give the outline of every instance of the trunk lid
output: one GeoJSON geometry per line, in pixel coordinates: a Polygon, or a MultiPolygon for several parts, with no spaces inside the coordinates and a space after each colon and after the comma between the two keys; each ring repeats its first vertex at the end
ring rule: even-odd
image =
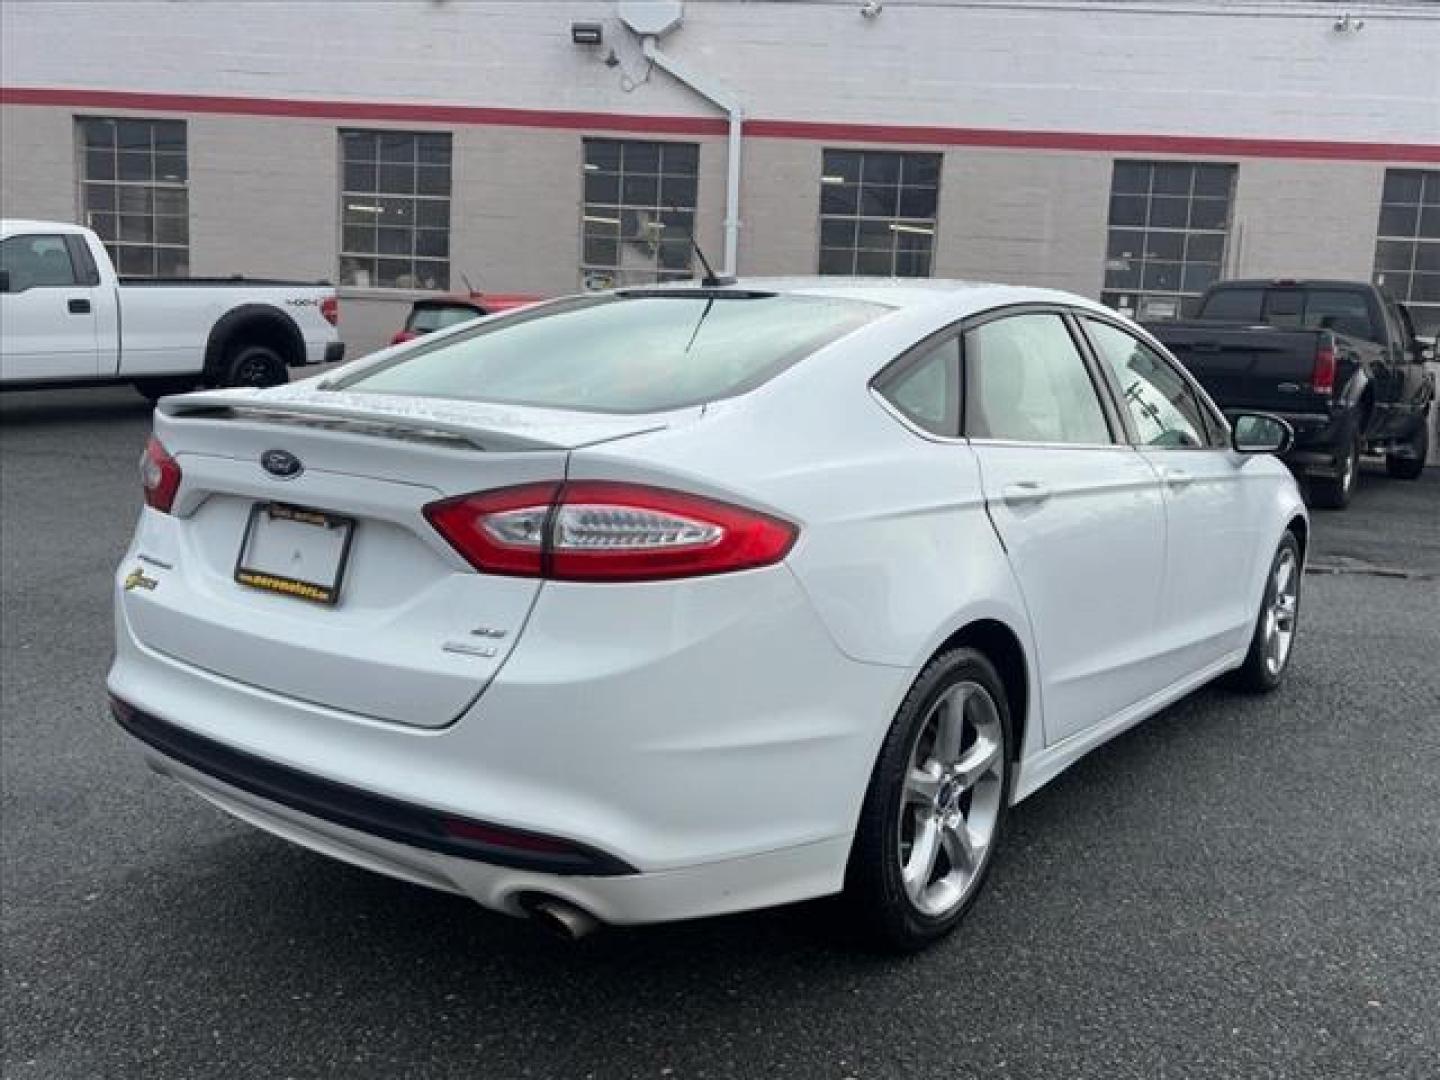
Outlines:
{"type": "Polygon", "coordinates": [[[156,412],[155,434],[181,467],[183,479],[171,514],[143,513],[134,548],[139,567],[156,584],[123,592],[123,612],[142,644],[182,662],[271,692],[377,720],[435,729],[456,720],[495,675],[522,632],[540,583],[535,579],[479,574],[426,521],[422,508],[435,500],[476,491],[563,479],[570,448],[664,426],[653,417],[603,417],[360,395],[295,389],[206,393],[167,399],[156,412]],[[337,570],[338,592],[333,605],[274,590],[278,579],[314,582],[337,570]],[[262,457],[276,450],[299,463],[299,470],[282,478],[262,467],[262,457]],[[345,526],[334,519],[350,521],[348,548],[340,554],[345,526]],[[313,512],[330,516],[330,524],[308,524],[313,512]]]}

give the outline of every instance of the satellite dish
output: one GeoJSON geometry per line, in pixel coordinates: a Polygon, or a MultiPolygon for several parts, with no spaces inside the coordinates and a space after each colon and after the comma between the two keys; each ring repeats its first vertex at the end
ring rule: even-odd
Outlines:
{"type": "Polygon", "coordinates": [[[621,0],[617,5],[617,16],[631,31],[642,37],[660,37],[681,24],[683,16],[683,3],[679,0],[621,0]]]}

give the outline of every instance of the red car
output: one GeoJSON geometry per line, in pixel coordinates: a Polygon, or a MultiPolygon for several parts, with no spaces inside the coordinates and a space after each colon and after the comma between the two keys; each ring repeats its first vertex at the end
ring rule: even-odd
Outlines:
{"type": "Polygon", "coordinates": [[[528,305],[543,298],[525,294],[491,294],[472,293],[419,299],[415,301],[403,327],[391,339],[390,344],[395,345],[411,340],[423,334],[487,315],[528,305]]]}

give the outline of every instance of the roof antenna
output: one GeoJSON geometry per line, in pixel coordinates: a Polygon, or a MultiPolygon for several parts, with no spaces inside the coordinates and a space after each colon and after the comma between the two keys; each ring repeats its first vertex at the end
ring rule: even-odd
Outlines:
{"type": "Polygon", "coordinates": [[[716,275],[693,233],[690,238],[693,250],[701,262],[705,270],[705,274],[701,281],[702,287],[718,287],[736,284],[736,278],[732,276],[722,276],[716,275]]]}
{"type": "MultiPolygon", "coordinates": [[[[703,265],[705,273],[700,282],[701,286],[708,288],[726,286],[736,284],[736,278],[732,276],[721,276],[716,274],[695,237],[693,223],[688,235],[692,249],[703,265]]],[[[681,213],[674,204],[669,204],[668,209],[673,213],[681,213]]]]}

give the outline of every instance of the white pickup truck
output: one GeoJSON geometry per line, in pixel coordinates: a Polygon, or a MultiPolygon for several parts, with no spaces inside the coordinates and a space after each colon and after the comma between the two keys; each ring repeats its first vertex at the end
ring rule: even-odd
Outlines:
{"type": "Polygon", "coordinates": [[[61,222],[0,220],[0,389],[27,389],[94,384],[130,384],[150,399],[203,386],[267,386],[286,382],[289,367],[341,360],[345,346],[338,340],[338,302],[332,285],[251,279],[119,279],[97,234],[81,226],[61,222]]]}

